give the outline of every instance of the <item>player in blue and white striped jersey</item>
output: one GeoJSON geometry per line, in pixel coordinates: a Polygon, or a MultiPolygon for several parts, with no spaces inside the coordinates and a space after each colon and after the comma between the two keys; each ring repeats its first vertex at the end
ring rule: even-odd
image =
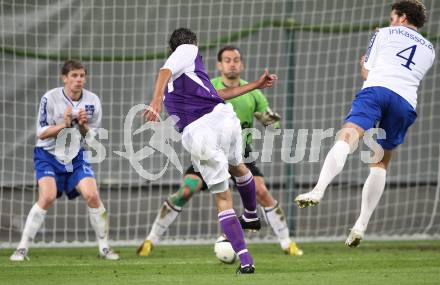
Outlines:
{"type": "Polygon", "coordinates": [[[390,27],[377,29],[370,42],[366,55],[361,58],[361,76],[365,80],[362,88],[357,94],[353,101],[351,110],[347,116],[338,140],[329,152],[325,160],[317,183],[314,189],[307,193],[299,195],[295,200],[301,208],[318,204],[321,200],[327,187],[337,174],[341,172],[346,161],[348,155],[367,130],[375,127],[378,122],[378,127],[385,131],[386,138],[377,139],[377,143],[383,148],[383,155],[382,159],[370,165],[370,173],[363,187],[362,194],[362,201],[360,215],[352,229],[346,241],[346,245],[353,247],[358,246],[363,237],[372,214],[377,205],[384,190],[386,178],[386,171],[391,160],[392,152],[397,146],[403,143],[407,131],[416,119],[417,90],[420,82],[433,64],[435,56],[434,46],[418,32],[426,20],[426,9],[422,2],[417,0],[405,0],[391,4],[390,27]]]}
{"type": "Polygon", "coordinates": [[[34,151],[34,163],[36,178],[38,182],[38,200],[31,209],[27,218],[20,243],[10,259],[14,261],[22,261],[26,259],[30,240],[34,239],[37,232],[43,224],[47,211],[58,197],[65,193],[69,199],[73,199],[81,195],[87,203],[91,224],[96,234],[99,246],[99,253],[101,257],[111,260],[116,260],[120,257],[111,250],[108,244],[108,220],[107,213],[100,199],[93,171],[88,161],[83,147],[85,135],[96,135],[96,129],[100,126],[102,114],[100,101],[97,95],[83,88],[86,81],[86,69],[79,61],[70,60],[65,62],[61,72],[64,86],[53,89],[45,93],[41,100],[37,124],[37,135],[38,139],[34,151]],[[66,138],[61,139],[62,132],[68,130],[72,131],[75,127],[81,135],[79,148],[75,148],[74,138],[70,146],[66,149],[66,138]]]}

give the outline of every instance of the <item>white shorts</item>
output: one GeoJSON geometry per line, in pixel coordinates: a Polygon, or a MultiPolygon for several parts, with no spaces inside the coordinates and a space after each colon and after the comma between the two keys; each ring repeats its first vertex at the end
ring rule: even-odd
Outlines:
{"type": "Polygon", "coordinates": [[[201,173],[203,178],[211,192],[222,192],[227,190],[227,186],[223,187],[218,185],[224,185],[230,176],[229,171],[229,165],[238,166],[242,161],[242,144],[241,127],[240,122],[235,113],[231,104],[226,104],[220,103],[209,113],[203,116],[185,127],[182,137],[182,143],[184,147],[191,155],[191,159],[195,170],[201,173]]]}

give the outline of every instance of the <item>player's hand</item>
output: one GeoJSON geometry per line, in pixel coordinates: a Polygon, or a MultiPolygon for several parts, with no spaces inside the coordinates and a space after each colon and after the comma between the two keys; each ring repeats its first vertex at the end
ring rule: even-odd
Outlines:
{"type": "Polygon", "coordinates": [[[262,112],[255,112],[254,114],[255,118],[259,121],[265,126],[271,125],[276,123],[280,121],[281,117],[278,113],[273,112],[269,107],[266,112],[260,113],[262,112]]]}
{"type": "Polygon", "coordinates": [[[159,119],[159,115],[161,111],[162,106],[162,102],[153,99],[150,104],[145,110],[143,115],[146,121],[150,121],[154,122],[158,120],[159,119]]]}
{"type": "Polygon", "coordinates": [[[266,68],[264,72],[257,81],[258,87],[259,89],[263,89],[268,87],[272,87],[273,84],[278,78],[276,74],[269,74],[269,72],[266,68]]]}
{"type": "Polygon", "coordinates": [[[71,127],[72,119],[72,106],[71,108],[70,106],[66,108],[64,112],[64,123],[66,128],[70,128],[71,127]]]}
{"type": "Polygon", "coordinates": [[[79,109],[77,117],[78,124],[81,126],[87,125],[88,121],[87,112],[83,109],[79,109]]]}

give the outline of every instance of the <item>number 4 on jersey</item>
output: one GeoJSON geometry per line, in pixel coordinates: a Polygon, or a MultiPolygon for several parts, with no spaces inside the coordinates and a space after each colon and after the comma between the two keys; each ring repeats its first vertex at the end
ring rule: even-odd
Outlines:
{"type": "Polygon", "coordinates": [[[410,70],[412,70],[410,67],[411,64],[415,65],[415,62],[412,61],[413,57],[414,57],[417,46],[418,45],[414,45],[412,46],[407,48],[403,50],[396,54],[396,56],[406,60],[406,63],[401,65],[410,70]],[[402,54],[409,50],[409,57],[404,57],[406,56],[402,54]]]}

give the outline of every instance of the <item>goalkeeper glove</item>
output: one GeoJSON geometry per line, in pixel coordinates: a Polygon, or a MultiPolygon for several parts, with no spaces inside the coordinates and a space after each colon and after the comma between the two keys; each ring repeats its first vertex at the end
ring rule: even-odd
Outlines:
{"type": "Polygon", "coordinates": [[[271,125],[279,122],[281,118],[279,114],[278,113],[274,113],[269,107],[266,112],[255,112],[254,114],[255,118],[259,121],[265,126],[271,125]]]}

